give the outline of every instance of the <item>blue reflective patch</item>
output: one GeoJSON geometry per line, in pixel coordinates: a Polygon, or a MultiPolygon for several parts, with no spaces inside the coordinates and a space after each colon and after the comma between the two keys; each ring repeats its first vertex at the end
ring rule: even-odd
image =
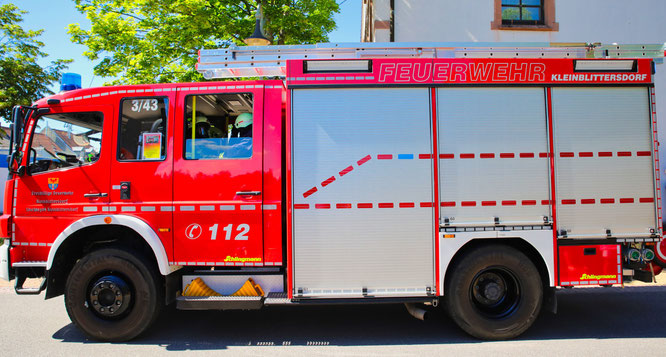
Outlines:
{"type": "Polygon", "coordinates": [[[409,160],[414,159],[414,155],[412,154],[399,154],[398,157],[398,159],[407,159],[409,160]]]}

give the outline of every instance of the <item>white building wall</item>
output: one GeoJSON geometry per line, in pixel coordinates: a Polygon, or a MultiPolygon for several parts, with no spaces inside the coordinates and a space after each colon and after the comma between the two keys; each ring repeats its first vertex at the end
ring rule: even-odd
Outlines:
{"type": "MultiPolygon", "coordinates": [[[[394,0],[395,42],[429,41],[444,42],[452,41],[459,42],[578,42],[627,43],[662,43],[666,41],[666,21],[662,20],[666,12],[666,0],[555,0],[555,20],[559,25],[559,31],[527,31],[491,30],[491,23],[494,19],[494,0],[488,0],[394,0]]],[[[389,5],[389,0],[375,0],[376,5],[385,3],[389,5]]]]}

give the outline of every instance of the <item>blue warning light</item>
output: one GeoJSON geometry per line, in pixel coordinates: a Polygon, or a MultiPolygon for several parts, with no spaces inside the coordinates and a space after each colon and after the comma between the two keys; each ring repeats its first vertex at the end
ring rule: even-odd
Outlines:
{"type": "Polygon", "coordinates": [[[67,91],[74,90],[82,88],[81,83],[81,75],[74,73],[64,73],[62,77],[61,82],[60,91],[67,91]]]}

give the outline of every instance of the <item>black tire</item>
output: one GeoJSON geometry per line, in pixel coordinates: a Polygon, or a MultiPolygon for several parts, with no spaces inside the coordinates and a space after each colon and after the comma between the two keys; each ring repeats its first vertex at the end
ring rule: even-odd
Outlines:
{"type": "Polygon", "coordinates": [[[497,340],[513,338],[521,334],[531,326],[540,312],[543,298],[543,285],[538,271],[532,262],[526,255],[511,247],[500,245],[492,245],[479,248],[467,253],[455,264],[445,287],[445,298],[447,310],[455,323],[467,333],[477,338],[487,340],[497,340]]]}
{"type": "Polygon", "coordinates": [[[154,322],[162,308],[164,300],[160,287],[158,273],[140,257],[123,249],[109,248],[92,252],[77,262],[68,277],[65,289],[65,305],[71,321],[89,338],[105,341],[125,341],[133,339],[143,332],[154,322]]]}

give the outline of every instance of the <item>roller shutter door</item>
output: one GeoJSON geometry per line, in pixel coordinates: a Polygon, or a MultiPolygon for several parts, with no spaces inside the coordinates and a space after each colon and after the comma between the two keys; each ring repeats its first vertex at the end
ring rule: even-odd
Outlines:
{"type": "Polygon", "coordinates": [[[438,90],[438,124],[440,169],[441,223],[453,226],[492,226],[496,223],[510,225],[538,225],[550,220],[548,140],[544,88],[448,88],[438,90]]]}
{"type": "Polygon", "coordinates": [[[556,187],[558,230],[570,237],[604,237],[610,232],[613,236],[647,236],[656,226],[656,218],[652,149],[652,135],[647,88],[552,88],[553,121],[555,137],[556,167],[556,187]]]}
{"type": "Polygon", "coordinates": [[[434,290],[434,230],[432,152],[430,108],[430,97],[428,89],[294,89],[292,93],[293,252],[295,296],[311,297],[412,296],[423,296],[434,290]]]}

